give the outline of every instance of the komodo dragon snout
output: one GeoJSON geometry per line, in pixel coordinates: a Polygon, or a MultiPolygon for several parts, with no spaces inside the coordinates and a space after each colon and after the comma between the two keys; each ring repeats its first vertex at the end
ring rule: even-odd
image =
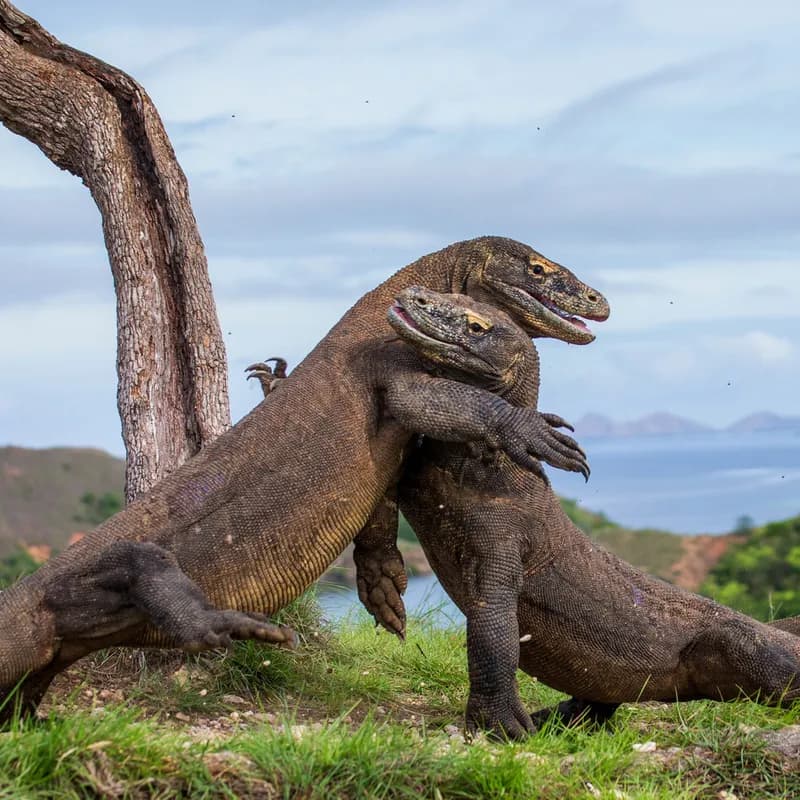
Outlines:
{"type": "Polygon", "coordinates": [[[477,302],[463,295],[443,295],[416,285],[401,291],[387,313],[389,322],[402,338],[413,341],[420,356],[458,379],[467,376],[472,383],[494,391],[499,391],[515,379],[515,365],[523,356],[526,346],[519,338],[519,329],[505,313],[496,307],[477,302]]]}
{"type": "Polygon", "coordinates": [[[531,337],[551,337],[575,344],[589,344],[596,338],[582,319],[605,321],[610,313],[609,303],[601,293],[581,281],[567,268],[545,257],[527,245],[513,240],[487,236],[485,250],[485,260],[481,268],[470,274],[463,288],[464,293],[481,300],[490,300],[510,313],[531,337]]]}

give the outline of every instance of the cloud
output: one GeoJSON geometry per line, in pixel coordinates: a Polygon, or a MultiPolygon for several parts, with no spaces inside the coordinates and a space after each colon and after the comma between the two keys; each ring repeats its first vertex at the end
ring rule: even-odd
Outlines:
{"type": "Polygon", "coordinates": [[[634,268],[608,268],[600,271],[599,288],[609,296],[613,313],[607,327],[618,333],[672,326],[687,329],[693,325],[729,321],[794,319],[800,302],[800,282],[797,277],[800,266],[797,260],[766,258],[760,260],[745,258],[722,261],[714,260],[656,264],[634,268]]]}
{"type": "Polygon", "coordinates": [[[712,348],[732,358],[745,358],[767,366],[785,364],[791,360],[796,350],[791,340],[760,330],[753,330],[735,337],[721,338],[710,342],[712,348]]]}

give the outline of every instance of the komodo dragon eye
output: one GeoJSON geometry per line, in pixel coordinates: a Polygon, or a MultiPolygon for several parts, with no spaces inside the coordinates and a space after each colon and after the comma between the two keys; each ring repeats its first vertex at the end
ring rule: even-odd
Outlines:
{"type": "Polygon", "coordinates": [[[476,321],[471,321],[468,326],[470,331],[477,334],[483,334],[489,331],[491,329],[481,323],[476,321]]]}
{"type": "Polygon", "coordinates": [[[533,274],[539,275],[543,274],[544,270],[543,266],[539,264],[532,265],[531,270],[533,274]]]}

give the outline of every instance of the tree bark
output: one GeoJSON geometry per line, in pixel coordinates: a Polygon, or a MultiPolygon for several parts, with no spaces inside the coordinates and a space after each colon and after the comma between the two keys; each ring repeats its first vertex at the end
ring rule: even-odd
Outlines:
{"type": "Polygon", "coordinates": [[[126,494],[128,501],[150,487],[227,428],[230,422],[225,351],[207,270],[206,256],[189,200],[187,184],[156,109],[143,88],[123,72],[91,56],[63,44],[5,0],[0,0],[0,120],[6,127],[37,145],[51,161],[81,178],[99,207],[117,298],[117,339],[118,405],[127,455],[126,494]]]}

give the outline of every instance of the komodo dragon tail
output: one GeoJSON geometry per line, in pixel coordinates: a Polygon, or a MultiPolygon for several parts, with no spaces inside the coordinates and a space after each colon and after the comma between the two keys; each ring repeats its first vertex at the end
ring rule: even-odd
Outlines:
{"type": "Polygon", "coordinates": [[[772,621],[772,622],[767,623],[769,626],[777,628],[800,637],[800,616],[793,616],[772,621]]]}
{"type": "Polygon", "coordinates": [[[43,594],[35,581],[28,578],[0,593],[0,697],[0,722],[12,716],[17,704],[27,709],[35,707],[52,679],[52,675],[46,675],[43,671],[52,662],[56,645],[54,615],[46,611],[43,604],[43,594]],[[31,680],[30,675],[39,675],[39,680],[31,680]]]}

